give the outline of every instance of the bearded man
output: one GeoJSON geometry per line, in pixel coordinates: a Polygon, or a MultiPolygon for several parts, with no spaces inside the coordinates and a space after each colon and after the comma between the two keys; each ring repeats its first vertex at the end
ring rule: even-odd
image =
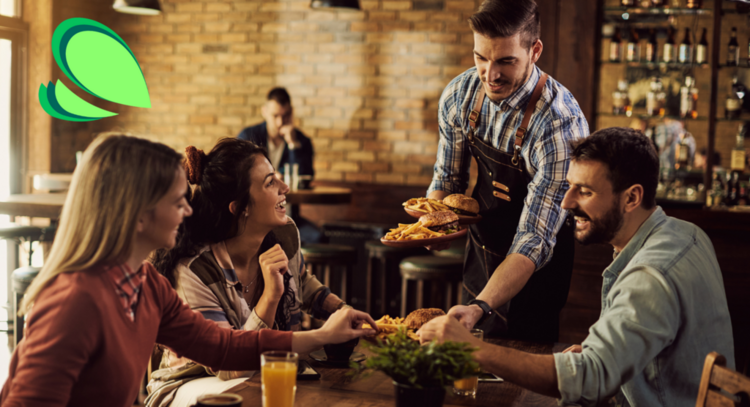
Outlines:
{"type": "Polygon", "coordinates": [[[725,355],[730,368],[734,368],[734,353],[732,327],[721,273],[711,241],[703,231],[693,224],[667,216],[655,201],[659,172],[659,158],[651,141],[637,130],[608,127],[573,145],[570,169],[567,176],[570,187],[561,205],[576,217],[575,238],[582,244],[607,243],[614,247],[614,260],[603,274],[601,315],[582,344],[553,355],[535,355],[478,341],[455,318],[439,317],[425,324],[419,332],[422,341],[437,339],[469,342],[480,349],[473,355],[482,368],[531,390],[562,399],[562,404],[593,406],[615,394],[619,405],[640,406],[692,406],[697,398],[704,358],[713,350],[725,355]]]}
{"type": "Polygon", "coordinates": [[[448,312],[469,328],[475,325],[489,335],[534,341],[555,342],[558,337],[560,312],[567,299],[573,263],[573,228],[560,205],[568,186],[565,180],[569,162],[568,143],[589,136],[588,124],[575,98],[564,86],[540,70],[535,64],[542,54],[543,44],[539,38],[540,20],[536,0],[486,0],[469,20],[474,36],[474,66],[457,77],[444,89],[439,106],[440,137],[433,179],[428,191],[428,198],[441,199],[450,194],[467,192],[471,156],[478,162],[478,175],[473,195],[480,205],[481,223],[471,225],[463,275],[464,294],[467,304],[454,307],[448,312]]]}

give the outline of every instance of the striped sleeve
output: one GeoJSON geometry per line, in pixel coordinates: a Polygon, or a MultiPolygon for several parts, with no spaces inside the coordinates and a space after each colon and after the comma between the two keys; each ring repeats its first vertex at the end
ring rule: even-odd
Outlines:
{"type": "Polygon", "coordinates": [[[529,185],[524,207],[516,234],[508,254],[515,253],[521,254],[532,260],[538,270],[550,261],[558,232],[562,227],[568,213],[561,208],[562,200],[569,187],[566,176],[569,164],[570,142],[588,135],[588,126],[584,118],[576,117],[564,117],[559,119],[549,121],[544,132],[545,136],[536,145],[531,153],[532,164],[537,167],[537,171],[529,185]]]}

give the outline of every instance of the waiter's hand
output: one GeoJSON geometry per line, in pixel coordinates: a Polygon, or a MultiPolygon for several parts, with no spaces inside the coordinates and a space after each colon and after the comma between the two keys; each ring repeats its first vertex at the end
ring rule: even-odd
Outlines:
{"type": "Polygon", "coordinates": [[[458,305],[453,307],[449,310],[448,315],[456,319],[467,329],[472,329],[476,323],[483,316],[484,312],[479,306],[473,304],[468,306],[464,305],[458,305]]]}
{"type": "Polygon", "coordinates": [[[568,352],[577,353],[582,353],[582,346],[580,345],[573,345],[568,348],[562,351],[564,352],[561,353],[570,353],[568,352]]]}
{"type": "Polygon", "coordinates": [[[446,341],[467,342],[476,345],[482,341],[475,337],[460,323],[454,318],[450,316],[442,316],[433,319],[422,326],[417,332],[420,337],[420,343],[426,343],[436,339],[438,343],[442,343],[446,341]]]}

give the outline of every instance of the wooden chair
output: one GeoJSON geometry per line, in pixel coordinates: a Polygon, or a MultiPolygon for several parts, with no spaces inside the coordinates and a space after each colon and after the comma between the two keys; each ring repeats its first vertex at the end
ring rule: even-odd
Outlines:
{"type": "Polygon", "coordinates": [[[700,384],[696,407],[733,406],[746,406],[750,405],[750,378],[732,370],[726,368],[726,358],[716,352],[710,352],[706,358],[700,384]]]}

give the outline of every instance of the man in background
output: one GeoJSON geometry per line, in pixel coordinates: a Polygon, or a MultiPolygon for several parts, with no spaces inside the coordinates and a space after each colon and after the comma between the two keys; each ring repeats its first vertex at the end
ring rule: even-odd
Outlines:
{"type": "Polygon", "coordinates": [[[266,103],[262,106],[261,113],[265,121],[252,127],[248,127],[241,131],[237,138],[250,141],[268,150],[270,160],[275,169],[283,174],[285,164],[299,164],[299,175],[314,176],[313,161],[314,152],[312,144],[308,137],[293,125],[293,110],[288,92],[283,87],[277,87],[269,90],[266,103]]]}

